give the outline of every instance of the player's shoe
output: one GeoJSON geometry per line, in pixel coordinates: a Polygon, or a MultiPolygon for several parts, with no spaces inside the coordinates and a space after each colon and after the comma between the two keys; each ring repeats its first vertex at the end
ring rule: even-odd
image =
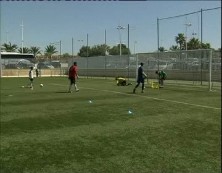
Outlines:
{"type": "Polygon", "coordinates": [[[80,89],[76,89],[76,92],[80,91],[78,90],[80,89]]]}

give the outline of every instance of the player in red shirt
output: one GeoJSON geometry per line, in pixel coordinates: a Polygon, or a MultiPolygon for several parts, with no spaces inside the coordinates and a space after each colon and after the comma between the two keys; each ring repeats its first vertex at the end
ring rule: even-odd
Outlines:
{"type": "Polygon", "coordinates": [[[69,91],[67,92],[71,93],[72,91],[72,85],[74,85],[76,93],[78,90],[79,92],[79,90],[76,84],[76,81],[78,77],[78,71],[77,62],[73,62],[75,63],[69,68],[69,78],[70,82],[69,91]]]}

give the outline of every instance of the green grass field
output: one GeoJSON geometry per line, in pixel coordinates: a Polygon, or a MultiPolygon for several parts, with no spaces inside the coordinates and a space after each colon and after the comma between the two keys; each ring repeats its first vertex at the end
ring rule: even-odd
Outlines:
{"type": "Polygon", "coordinates": [[[51,77],[47,78],[37,78],[34,82],[34,90],[20,87],[28,83],[28,78],[1,78],[1,151],[0,155],[1,173],[151,173],[216,173],[221,172],[221,92],[208,92],[206,88],[199,87],[166,85],[162,90],[146,88],[144,94],[139,87],[136,94],[131,94],[135,84],[128,86],[116,86],[116,81],[107,79],[79,79],[78,84],[80,92],[67,93],[69,83],[66,77],[51,77]],[[39,83],[44,83],[44,87],[40,88],[39,83]]]}

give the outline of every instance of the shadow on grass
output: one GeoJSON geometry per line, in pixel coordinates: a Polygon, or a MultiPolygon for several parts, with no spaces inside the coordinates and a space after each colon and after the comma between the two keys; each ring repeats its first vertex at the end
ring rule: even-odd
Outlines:
{"type": "Polygon", "coordinates": [[[69,92],[67,91],[57,91],[54,93],[65,93],[69,94],[69,92]]]}
{"type": "Polygon", "coordinates": [[[133,91],[130,92],[126,92],[126,94],[129,94],[132,95],[130,94],[134,95],[137,93],[133,93],[133,91]]]}

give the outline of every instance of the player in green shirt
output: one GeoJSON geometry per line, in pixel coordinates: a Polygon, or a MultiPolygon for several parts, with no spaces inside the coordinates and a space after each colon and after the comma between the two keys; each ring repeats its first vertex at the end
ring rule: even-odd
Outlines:
{"type": "Polygon", "coordinates": [[[158,76],[160,87],[163,88],[164,82],[165,78],[166,80],[167,75],[164,71],[160,70],[161,71],[156,71],[156,73],[158,76]]]}

